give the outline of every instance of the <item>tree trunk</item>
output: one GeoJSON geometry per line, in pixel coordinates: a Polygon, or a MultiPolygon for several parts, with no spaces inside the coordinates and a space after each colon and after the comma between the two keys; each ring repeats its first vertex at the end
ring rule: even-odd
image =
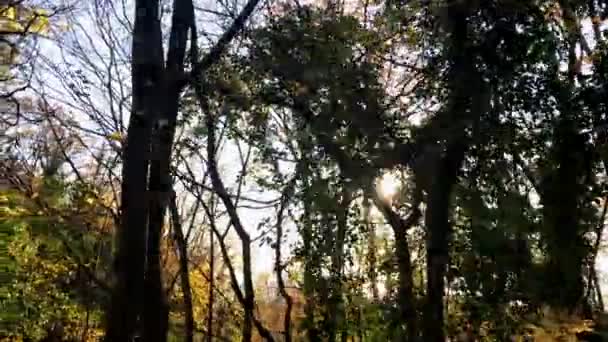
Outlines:
{"type": "Polygon", "coordinates": [[[132,81],[132,111],[129,124],[123,163],[121,198],[121,222],[117,232],[117,252],[115,258],[115,285],[106,318],[107,322],[105,341],[129,341],[136,335],[138,328],[138,319],[143,309],[144,275],[146,248],[146,225],[148,217],[148,202],[141,198],[147,198],[148,162],[152,129],[158,118],[158,107],[159,91],[162,80],[162,50],[158,0],[137,0],[135,4],[136,15],[133,34],[132,81]]]}
{"type": "MultiPolygon", "coordinates": [[[[168,192],[171,186],[168,180],[169,161],[161,160],[155,160],[151,163],[149,193],[151,193],[148,225],[145,282],[144,295],[143,328],[144,326],[143,337],[144,341],[157,341],[161,342],[166,341],[168,329],[168,320],[169,310],[162,279],[162,273],[160,257],[160,246],[168,192]]],[[[152,147],[153,153],[158,153],[154,156],[161,156],[165,154],[161,150],[167,147],[158,148],[152,147]]]]}
{"type": "Polygon", "coordinates": [[[578,132],[579,119],[575,114],[582,109],[574,96],[579,69],[576,49],[580,44],[580,24],[575,10],[569,2],[559,1],[563,11],[563,18],[566,24],[576,29],[569,30],[567,37],[569,51],[567,72],[568,76],[565,80],[558,80],[559,75],[555,74],[555,98],[557,99],[560,113],[555,126],[551,155],[556,165],[548,171],[543,180],[541,199],[543,204],[543,217],[547,230],[547,250],[549,257],[547,272],[549,282],[554,285],[544,291],[546,301],[557,308],[574,312],[587,306],[584,295],[583,267],[590,252],[584,235],[590,228],[584,214],[588,200],[585,196],[590,175],[593,173],[592,157],[589,147],[588,137],[578,132]]]}
{"type": "Polygon", "coordinates": [[[448,148],[446,155],[437,166],[437,172],[428,194],[427,205],[425,216],[425,223],[427,231],[427,244],[426,248],[427,258],[427,284],[426,303],[424,321],[424,341],[435,342],[444,342],[446,338],[444,328],[444,306],[445,278],[449,254],[449,237],[451,230],[449,219],[449,207],[452,187],[457,182],[457,174],[465,155],[465,145],[461,143],[456,143],[448,148]]]}
{"type": "Polygon", "coordinates": [[[490,109],[491,91],[483,80],[474,63],[474,57],[468,47],[468,29],[467,18],[474,9],[465,1],[453,2],[448,8],[444,24],[446,32],[449,32],[447,58],[451,63],[447,77],[449,92],[446,107],[426,129],[424,138],[429,141],[445,141],[446,151],[438,158],[431,178],[427,190],[427,206],[425,214],[426,238],[426,267],[427,289],[424,313],[423,341],[428,342],[444,342],[446,338],[444,328],[444,307],[445,279],[449,257],[449,240],[451,229],[449,217],[451,193],[466,152],[470,138],[468,130],[472,129],[471,135],[475,135],[478,129],[478,123],[482,115],[490,109]]]}
{"type": "MultiPolygon", "coordinates": [[[[145,341],[166,341],[168,325],[168,310],[162,284],[160,261],[160,239],[169,190],[171,186],[169,174],[172,144],[174,139],[179,97],[186,80],[183,71],[185,51],[189,30],[191,34],[191,49],[193,68],[193,81],[199,100],[204,97],[200,83],[203,72],[217,61],[230,42],[241,29],[257,4],[259,0],[250,0],[234,22],[205,57],[199,61],[197,56],[196,31],[192,0],[175,0],[166,69],[163,63],[162,35],[158,0],[135,0],[136,15],[133,34],[132,80],[133,100],[123,164],[123,175],[121,201],[122,216],[117,238],[118,247],[115,262],[116,283],[107,315],[106,341],[130,341],[139,328],[143,332],[145,341]],[[148,188],[148,169],[151,156],[153,161],[150,173],[149,193],[148,188]],[[153,127],[157,127],[157,134],[151,151],[153,127]]],[[[253,288],[246,283],[246,292],[252,294],[253,288]]],[[[250,252],[244,251],[244,258],[250,252]]],[[[251,302],[249,310],[253,310],[251,302]]]]}
{"type": "MultiPolygon", "coordinates": [[[[416,303],[413,288],[413,268],[411,262],[411,257],[409,248],[409,244],[407,240],[407,231],[395,232],[396,253],[398,262],[399,278],[398,296],[399,302],[401,321],[406,325],[408,341],[416,341],[418,338],[418,321],[416,303]]],[[[419,217],[418,213],[414,214],[419,217]]]]}
{"type": "Polygon", "coordinates": [[[150,166],[150,173],[149,188],[151,195],[148,230],[147,267],[146,271],[144,323],[144,341],[166,341],[168,326],[169,310],[163,287],[160,260],[160,245],[166,209],[172,187],[170,174],[171,152],[176,128],[180,95],[183,87],[184,61],[189,30],[194,20],[194,14],[191,0],[175,0],[174,5],[166,68],[163,73],[162,94],[164,94],[163,111],[156,126],[156,133],[152,140],[152,152],[153,160],[150,166]]]}

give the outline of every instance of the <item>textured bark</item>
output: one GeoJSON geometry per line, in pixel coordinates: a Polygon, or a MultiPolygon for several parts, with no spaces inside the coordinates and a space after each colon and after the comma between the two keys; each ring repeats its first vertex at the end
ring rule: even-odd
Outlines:
{"type": "Polygon", "coordinates": [[[172,23],[170,35],[166,66],[163,71],[162,94],[164,94],[164,100],[161,106],[162,110],[152,142],[152,153],[153,159],[150,166],[150,173],[149,188],[151,196],[148,226],[148,242],[146,263],[144,323],[144,341],[166,341],[168,326],[169,309],[163,286],[160,261],[160,243],[166,210],[172,186],[170,173],[171,153],[175,132],[178,114],[179,100],[183,85],[181,79],[184,72],[184,60],[189,30],[192,26],[194,14],[191,0],[174,0],[172,23]]]}
{"type": "Polygon", "coordinates": [[[141,199],[147,197],[148,161],[152,128],[158,116],[157,109],[157,102],[162,73],[162,56],[160,24],[158,20],[158,0],[137,0],[135,4],[136,12],[133,37],[132,86],[132,108],[123,163],[121,202],[121,222],[117,232],[117,252],[115,258],[115,285],[106,319],[107,323],[105,337],[105,341],[129,341],[136,335],[138,328],[138,321],[143,305],[144,275],[146,248],[146,227],[148,211],[148,202],[141,199]]]}

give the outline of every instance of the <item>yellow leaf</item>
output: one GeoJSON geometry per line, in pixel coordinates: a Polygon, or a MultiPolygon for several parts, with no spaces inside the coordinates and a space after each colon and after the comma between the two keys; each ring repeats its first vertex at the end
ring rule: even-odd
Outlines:
{"type": "Polygon", "coordinates": [[[49,28],[49,12],[45,9],[21,7],[12,6],[10,7],[0,7],[0,29],[10,33],[33,33],[42,34],[49,28]],[[24,32],[26,30],[29,32],[24,32]]]}
{"type": "Polygon", "coordinates": [[[117,132],[114,132],[107,137],[110,140],[121,142],[122,140],[122,136],[121,132],[115,131],[117,132]]]}
{"type": "Polygon", "coordinates": [[[19,22],[15,21],[3,21],[5,22],[0,22],[0,29],[6,32],[11,33],[22,33],[24,29],[22,25],[19,22]]]}
{"type": "Polygon", "coordinates": [[[8,7],[6,10],[2,10],[2,15],[9,20],[16,20],[16,10],[14,6],[10,6],[12,7],[8,7]]]}
{"type": "Polygon", "coordinates": [[[49,25],[49,19],[46,17],[38,17],[34,19],[33,20],[33,21],[29,28],[29,31],[34,33],[38,33],[40,34],[45,33],[49,25]]]}

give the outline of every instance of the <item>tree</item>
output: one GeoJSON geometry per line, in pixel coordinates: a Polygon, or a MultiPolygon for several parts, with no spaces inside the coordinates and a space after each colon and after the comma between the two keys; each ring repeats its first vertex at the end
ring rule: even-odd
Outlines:
{"type": "Polygon", "coordinates": [[[117,284],[109,313],[106,340],[128,340],[136,331],[137,316],[144,315],[143,337],[147,340],[166,338],[168,314],[162,288],[159,260],[159,248],[162,224],[170,185],[169,166],[177,116],[179,96],[186,83],[187,77],[184,72],[184,62],[188,31],[191,35],[191,60],[193,64],[192,79],[200,101],[205,95],[200,90],[202,73],[215,62],[251,13],[257,2],[251,2],[240,16],[207,56],[199,61],[196,44],[197,36],[192,2],[180,1],[175,2],[166,65],[163,58],[162,37],[159,16],[159,1],[136,1],[133,37],[133,61],[132,76],[133,90],[132,109],[124,152],[121,209],[122,217],[116,261],[117,284]],[[146,288],[145,301],[150,307],[143,308],[142,288],[146,288]],[[170,95],[159,103],[163,93],[170,95]],[[148,165],[150,165],[150,183],[148,184],[148,165]],[[150,153],[155,155],[154,161],[150,162],[150,153]],[[143,195],[148,199],[142,202],[139,197],[143,195]],[[151,137],[154,128],[156,137],[151,137]],[[127,305],[130,309],[124,310],[127,305]]]}

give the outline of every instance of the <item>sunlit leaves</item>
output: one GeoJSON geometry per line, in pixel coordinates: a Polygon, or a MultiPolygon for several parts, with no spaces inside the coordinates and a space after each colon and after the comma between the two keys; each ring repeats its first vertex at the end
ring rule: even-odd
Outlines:
{"type": "Polygon", "coordinates": [[[20,59],[30,58],[31,52],[24,48],[27,43],[32,42],[34,37],[47,35],[51,26],[51,19],[55,13],[47,9],[31,6],[24,1],[8,1],[8,3],[4,2],[0,7],[0,81],[16,81],[18,74],[25,66],[20,64],[26,62],[20,59]],[[20,55],[25,55],[25,58],[21,58],[20,55]]]}
{"type": "Polygon", "coordinates": [[[60,323],[67,332],[65,336],[87,336],[86,340],[95,341],[99,336],[100,309],[95,303],[99,298],[99,288],[92,286],[91,274],[95,274],[95,266],[102,250],[109,247],[107,233],[91,231],[88,227],[97,227],[98,211],[92,216],[82,215],[83,206],[94,206],[95,201],[86,196],[80,204],[70,194],[72,190],[62,182],[52,179],[38,179],[31,180],[33,194],[12,190],[3,190],[0,197],[0,232],[3,249],[8,251],[7,270],[6,277],[0,280],[0,303],[5,310],[0,316],[4,324],[0,333],[8,336],[38,339],[43,338],[51,326],[60,323]],[[84,332],[83,317],[88,317],[88,331],[84,332]]]}
{"type": "Polygon", "coordinates": [[[7,6],[0,6],[0,31],[4,34],[26,34],[30,33],[35,34],[43,34],[48,30],[50,11],[38,8],[30,8],[18,5],[13,5],[7,6]]]}
{"type": "Polygon", "coordinates": [[[114,141],[118,142],[122,142],[124,137],[123,136],[121,132],[116,131],[116,132],[111,133],[108,137],[108,139],[114,141]]]}

